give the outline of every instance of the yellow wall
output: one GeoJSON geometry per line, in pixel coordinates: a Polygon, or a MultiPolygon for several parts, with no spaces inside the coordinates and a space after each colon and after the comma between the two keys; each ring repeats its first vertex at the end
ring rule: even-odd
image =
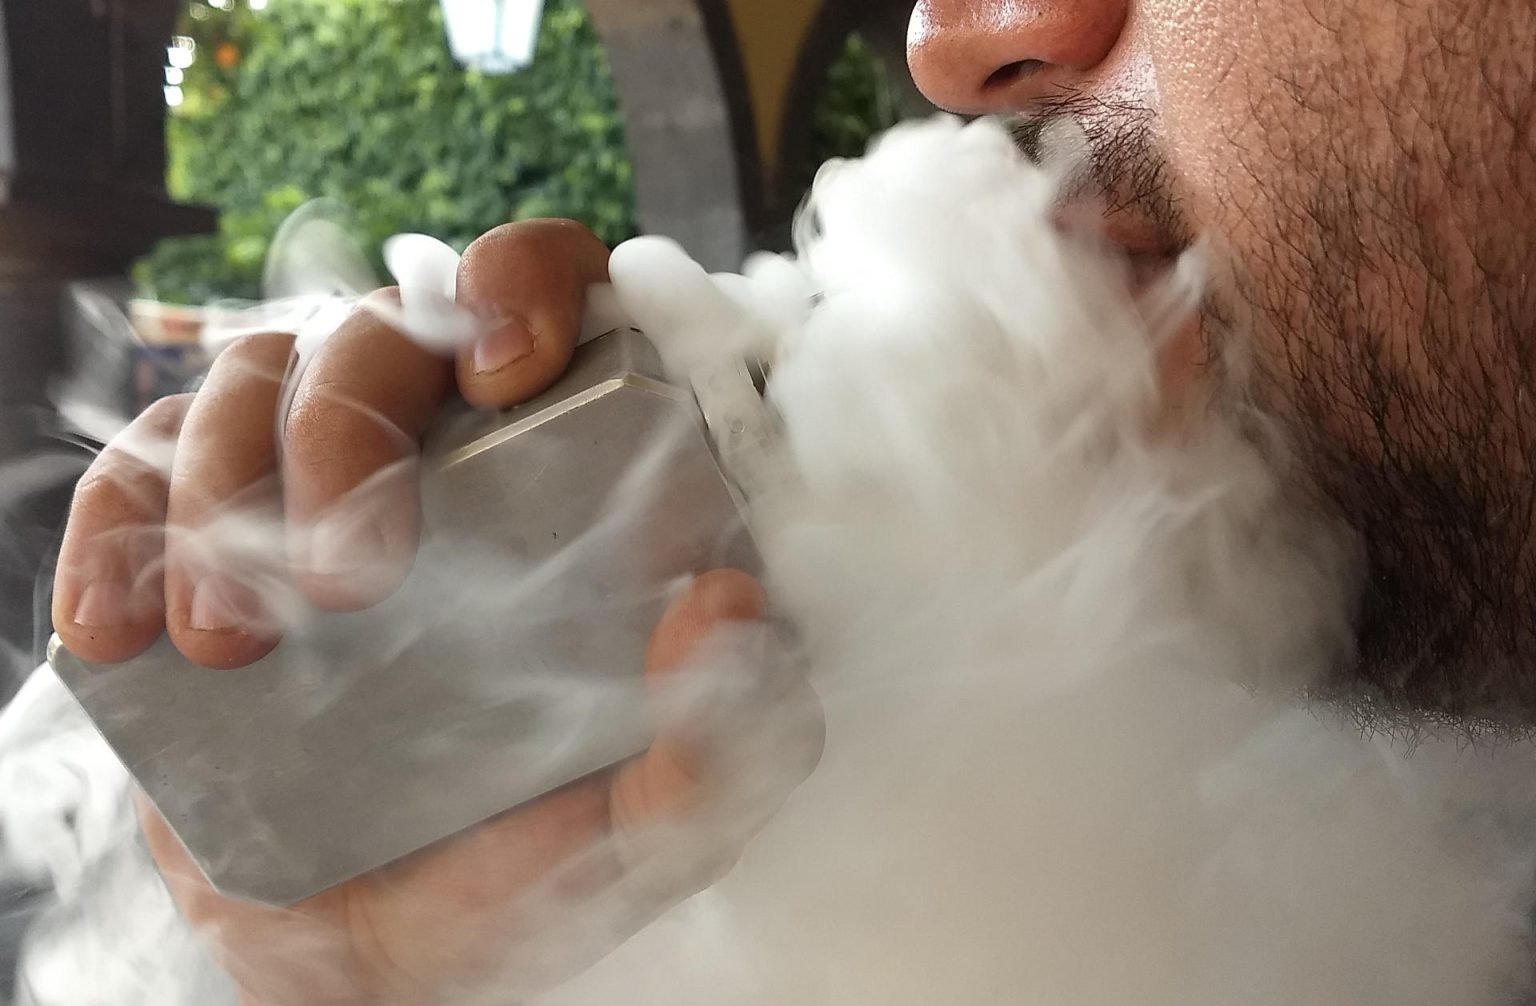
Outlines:
{"type": "Polygon", "coordinates": [[[757,144],[763,166],[777,163],[780,141],[780,131],[789,88],[802,44],[822,4],[821,0],[728,0],[734,24],[753,112],[757,144]]]}

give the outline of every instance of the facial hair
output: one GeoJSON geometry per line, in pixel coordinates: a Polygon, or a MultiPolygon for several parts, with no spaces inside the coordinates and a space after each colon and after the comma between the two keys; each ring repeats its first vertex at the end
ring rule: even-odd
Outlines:
{"type": "MultiPolygon", "coordinates": [[[[1355,619],[1356,649],[1315,692],[1365,720],[1407,725],[1435,721],[1522,731],[1536,723],[1536,626],[1530,608],[1536,593],[1536,554],[1531,533],[1536,509],[1536,476],[1529,462],[1536,432],[1529,333],[1536,331],[1536,295],[1523,277],[1520,248],[1457,224],[1479,207],[1425,216],[1425,168],[1407,147],[1387,172],[1347,158],[1348,145],[1327,144],[1295,162],[1284,179],[1253,177],[1285,191],[1284,212],[1263,223],[1269,247],[1239,257],[1184,215],[1183,181],[1158,149],[1152,110],[1062,90],[1012,128],[1017,142],[1032,158],[1050,157],[1051,138],[1067,123],[1086,145],[1086,164],[1071,194],[1148,221],[1170,250],[1188,246],[1197,236],[1210,246],[1215,276],[1201,316],[1202,359],[1216,408],[1248,414],[1247,427],[1258,431],[1278,420],[1296,457],[1294,490],[1356,529],[1368,572],[1355,619]]],[[[1429,169],[1456,178],[1450,159],[1429,169]]]]}

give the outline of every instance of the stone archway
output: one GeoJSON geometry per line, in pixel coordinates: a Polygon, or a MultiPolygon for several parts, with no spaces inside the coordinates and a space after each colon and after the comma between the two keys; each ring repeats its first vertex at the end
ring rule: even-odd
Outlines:
{"type": "MultiPolygon", "coordinates": [[[[625,122],[636,181],[640,223],[646,231],[673,235],[710,268],[734,268],[749,250],[781,234],[800,197],[792,168],[809,156],[812,109],[819,98],[829,69],[851,32],[859,30],[888,63],[903,64],[905,27],[912,0],[585,0],[589,13],[605,44],[625,122]]],[[[930,108],[911,87],[908,104],[914,114],[930,108]]]]}
{"type": "Polygon", "coordinates": [[[738,55],[734,25],[728,10],[715,0],[586,0],[587,9],[605,46],[625,122],[628,151],[634,168],[640,224],[645,231],[673,236],[710,269],[732,268],[740,263],[760,216],[763,203],[750,103],[738,55]]]}
{"type": "Polygon", "coordinates": [[[819,95],[828,67],[854,28],[886,41],[899,59],[910,0],[586,0],[586,5],[606,46],[627,128],[643,228],[675,236],[712,269],[735,267],[744,253],[783,229],[799,197],[784,167],[805,158],[809,140],[809,107],[819,95]]]}

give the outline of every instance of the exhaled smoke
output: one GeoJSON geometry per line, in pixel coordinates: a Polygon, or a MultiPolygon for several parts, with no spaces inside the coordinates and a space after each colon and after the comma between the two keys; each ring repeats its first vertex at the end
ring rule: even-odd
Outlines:
{"type": "Polygon", "coordinates": [[[776,597],[802,627],[827,721],[821,764],[719,883],[644,932],[549,1001],[750,1004],[1052,1003],[1083,1004],[1506,1003],[1525,989],[1528,972],[1529,829],[1500,827],[1532,810],[1528,749],[1464,750],[1454,743],[1423,742],[1411,755],[1293,700],[1296,689],[1348,654],[1347,623],[1357,579],[1348,542],[1326,520],[1295,507],[1297,473],[1277,469],[1247,436],[1253,417],[1206,415],[1173,436],[1158,422],[1159,312],[1188,301],[1187,271],[1137,308],[1116,265],[1051,233],[1052,178],[1021,164],[998,129],[941,122],[893,132],[867,159],[826,170],[800,223],[800,264],[822,300],[785,338],[769,390],[784,419],[796,484],[757,501],[776,597]]]}
{"type": "MultiPolygon", "coordinates": [[[[1157,288],[1134,295],[1122,264],[1050,226],[1056,178],[1023,162],[1001,127],[941,120],[895,130],[866,159],[826,168],[800,221],[798,258],[753,261],[743,277],[704,278],[663,245],[645,241],[615,253],[613,296],[681,372],[696,377],[746,347],[773,355],[768,394],[784,425],[782,452],[753,473],[752,522],[769,567],[769,596],[790,619],[825,721],[821,761],[797,790],[810,729],[788,676],[789,647],[749,630],[722,635],[665,696],[660,715],[690,719],[714,756],[710,798],[681,817],[592,848],[493,918],[461,980],[434,1001],[469,1003],[894,1006],[941,1003],[1184,1006],[1320,1003],[1441,1006],[1508,1003],[1529,990],[1532,750],[1422,739],[1411,753],[1294,701],[1300,689],[1346,655],[1357,572],[1347,534],[1299,505],[1298,478],[1251,438],[1255,418],[1209,411],[1170,425],[1158,381],[1158,349],[1199,293],[1193,259],[1157,288]],[[723,873],[707,890],[663,912],[670,898],[723,873]]],[[[181,932],[122,827],[121,773],[41,678],[28,694],[31,714],[58,726],[29,730],[12,710],[0,772],[10,856],[72,896],[30,948],[24,987],[41,1003],[210,1003],[195,948],[167,935],[181,932]],[[57,836],[38,823],[60,819],[41,777],[62,765],[89,779],[77,798],[106,811],[57,836]]],[[[304,933],[233,964],[301,975],[291,1001],[337,977],[306,974],[304,933]]],[[[549,585],[570,561],[517,574],[549,585]]],[[[473,569],[487,597],[509,588],[473,569]]]]}

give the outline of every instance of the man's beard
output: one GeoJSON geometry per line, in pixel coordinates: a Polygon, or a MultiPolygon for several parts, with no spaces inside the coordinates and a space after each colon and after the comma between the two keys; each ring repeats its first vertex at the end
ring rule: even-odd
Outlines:
{"type": "MultiPolygon", "coordinates": [[[[1536,445],[1536,396],[1531,393],[1533,367],[1519,318],[1531,318],[1530,297],[1514,279],[1519,253],[1478,254],[1475,288],[1454,293],[1440,235],[1415,207],[1421,188],[1410,158],[1397,177],[1375,178],[1325,151],[1283,179],[1262,179],[1288,193],[1287,213],[1267,222],[1268,246],[1238,258],[1224,253],[1220,235],[1201,234],[1220,259],[1201,317],[1202,358],[1213,407],[1250,413],[1256,430],[1280,424],[1297,495],[1342,518],[1357,532],[1368,572],[1356,615],[1356,651],[1315,693],[1348,708],[1365,722],[1414,726],[1431,720],[1523,730],[1536,725],[1536,622],[1531,615],[1536,595],[1536,477],[1529,460],[1536,445]],[[1399,268],[1391,280],[1369,275],[1383,247],[1399,268]],[[1359,235],[1374,232],[1377,245],[1367,249],[1359,235]],[[1383,297],[1400,305],[1396,315],[1378,301],[1383,297]]],[[[1071,197],[1086,191],[1109,209],[1131,211],[1159,227],[1169,247],[1187,247],[1196,233],[1182,215],[1177,179],[1152,139],[1150,110],[1063,94],[1013,129],[1022,150],[1036,158],[1048,153],[1054,124],[1069,118],[1086,140],[1089,163],[1076,174],[1071,197]]]]}
{"type": "MultiPolygon", "coordinates": [[[[1383,189],[1377,180],[1350,177],[1347,165],[1318,179],[1311,205],[1299,208],[1294,221],[1315,221],[1318,231],[1307,243],[1311,267],[1304,291],[1266,286],[1263,262],[1254,262],[1235,288],[1254,318],[1255,400],[1287,422],[1315,485],[1359,532],[1369,569],[1357,623],[1357,662],[1336,676],[1334,694],[1368,709],[1419,713],[1519,727],[1536,726],[1536,644],[1530,600],[1536,587],[1536,555],[1531,542],[1536,492],[1528,459],[1536,442],[1536,401],[1529,395],[1532,368],[1509,312],[1451,294],[1433,236],[1418,222],[1402,185],[1383,189]],[[1421,285],[1422,309],[1411,319],[1385,317],[1362,301],[1361,276],[1368,268],[1358,243],[1359,211],[1343,212],[1350,193],[1366,193],[1378,204],[1371,212],[1404,222],[1390,252],[1421,285]],[[1393,347],[1404,343],[1392,324],[1411,326],[1414,350],[1432,365],[1415,370],[1393,347]]],[[[1410,290],[1394,290],[1407,303],[1410,290]]]]}

